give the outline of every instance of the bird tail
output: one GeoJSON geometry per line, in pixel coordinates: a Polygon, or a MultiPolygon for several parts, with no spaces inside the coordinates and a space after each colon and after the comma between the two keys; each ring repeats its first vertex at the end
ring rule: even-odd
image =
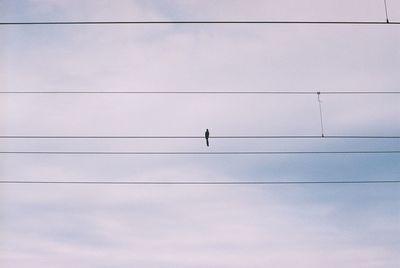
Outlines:
{"type": "Polygon", "coordinates": [[[209,142],[207,138],[206,143],[208,148],[209,146],[209,142]]]}

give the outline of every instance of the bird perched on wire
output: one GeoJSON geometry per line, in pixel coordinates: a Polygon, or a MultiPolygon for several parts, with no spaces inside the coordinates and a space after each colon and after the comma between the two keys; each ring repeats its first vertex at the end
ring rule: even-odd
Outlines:
{"type": "Polygon", "coordinates": [[[210,134],[208,129],[206,129],[205,135],[206,143],[207,147],[209,147],[209,136],[210,134]]]}

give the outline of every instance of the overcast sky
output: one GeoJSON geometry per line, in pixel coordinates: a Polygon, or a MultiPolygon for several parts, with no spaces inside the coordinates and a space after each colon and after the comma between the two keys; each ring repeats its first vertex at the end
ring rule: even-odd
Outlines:
{"type": "MultiPolygon", "coordinates": [[[[400,185],[205,186],[0,185],[0,266],[5,268],[96,267],[227,267],[341,267],[396,268],[400,266],[400,185]]],[[[398,91],[400,82],[400,27],[395,25],[80,25],[0,26],[0,90],[21,91],[137,90],[184,91],[398,91]]],[[[321,135],[317,95],[59,95],[0,95],[0,135],[202,135],[207,127],[213,135],[321,135]]],[[[2,180],[109,180],[262,181],[388,180],[400,178],[400,159],[398,155],[196,156],[68,156],[0,155],[0,176],[2,180]]],[[[272,1],[116,0],[0,0],[0,21],[143,20],[342,20],[386,21],[382,0],[278,0],[272,1]]],[[[209,149],[202,140],[0,140],[0,150],[198,151],[305,150],[400,150],[399,139],[375,140],[225,140],[211,138],[209,149]]],[[[321,95],[326,135],[400,135],[400,95],[321,95]]],[[[387,0],[390,21],[400,21],[400,0],[387,0]]]]}

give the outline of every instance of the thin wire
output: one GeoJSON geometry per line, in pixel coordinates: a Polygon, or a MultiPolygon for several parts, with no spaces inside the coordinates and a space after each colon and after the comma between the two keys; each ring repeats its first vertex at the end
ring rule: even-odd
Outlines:
{"type": "Polygon", "coordinates": [[[317,95],[319,107],[320,121],[321,133],[321,137],[324,137],[324,128],[323,121],[322,108],[320,96],[320,92],[317,92],[317,95]]]}
{"type": "Polygon", "coordinates": [[[369,151],[229,151],[211,152],[189,151],[182,152],[173,151],[153,152],[147,151],[143,152],[133,151],[0,151],[0,154],[31,154],[54,155],[278,155],[301,154],[399,154],[400,150],[378,150],[374,151],[369,151]]]}
{"type": "MultiPolygon", "coordinates": [[[[119,136],[117,135],[70,135],[72,136],[64,135],[0,135],[0,139],[204,139],[204,136],[195,136],[185,135],[183,136],[171,135],[156,136],[152,135],[148,136],[140,135],[142,136],[124,135],[119,136]]],[[[222,136],[210,136],[210,139],[320,139],[322,135],[224,135],[222,136]]],[[[400,136],[393,135],[391,136],[358,135],[357,135],[326,135],[322,138],[330,139],[396,139],[400,138],[400,136]]]]}
{"type": "Polygon", "coordinates": [[[117,180],[109,181],[74,181],[66,180],[62,181],[40,180],[0,180],[0,184],[79,184],[102,185],[283,185],[316,184],[395,184],[400,183],[400,180],[353,180],[331,181],[115,181],[117,180]]]}
{"type": "Polygon", "coordinates": [[[400,22],[367,21],[262,21],[240,20],[215,20],[211,21],[47,21],[25,22],[0,22],[0,26],[15,25],[102,25],[133,24],[149,25],[162,24],[316,24],[327,25],[331,24],[336,25],[382,25],[391,24],[396,25],[400,24],[400,22]]]}
{"type": "Polygon", "coordinates": [[[390,23],[388,17],[388,15],[387,2],[388,1],[384,0],[385,11],[386,17],[386,23],[390,23]]]}
{"type": "MultiPolygon", "coordinates": [[[[0,91],[0,94],[263,94],[286,95],[313,95],[317,93],[316,91],[0,91]]],[[[328,91],[324,92],[321,92],[321,94],[338,94],[345,95],[349,94],[354,95],[383,94],[400,94],[400,91],[328,91]]]]}

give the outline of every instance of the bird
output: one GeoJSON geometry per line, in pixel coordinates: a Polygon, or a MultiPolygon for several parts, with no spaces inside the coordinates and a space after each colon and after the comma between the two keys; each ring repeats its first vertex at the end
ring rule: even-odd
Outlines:
{"type": "Polygon", "coordinates": [[[209,136],[210,134],[208,129],[206,129],[205,135],[206,143],[207,147],[209,147],[209,136]]]}

